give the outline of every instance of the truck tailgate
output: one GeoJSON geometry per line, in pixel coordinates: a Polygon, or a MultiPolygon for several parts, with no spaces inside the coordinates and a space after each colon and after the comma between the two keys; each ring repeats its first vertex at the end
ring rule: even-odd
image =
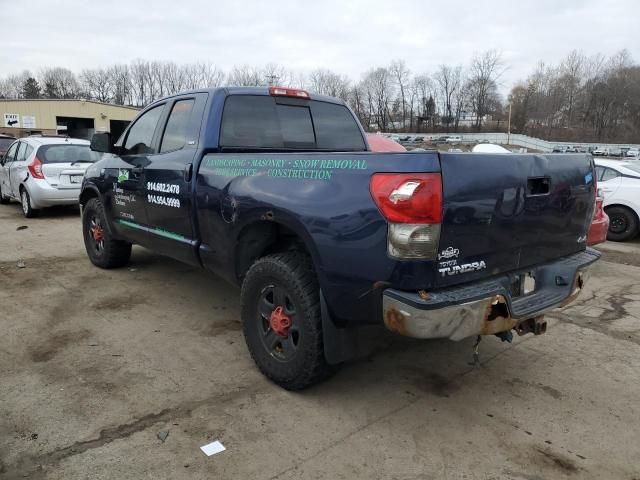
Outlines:
{"type": "Polygon", "coordinates": [[[594,206],[595,190],[592,158],[585,154],[500,154],[442,153],[440,157],[443,187],[443,215],[438,262],[437,286],[446,286],[528,267],[584,250],[586,245],[586,237],[594,206]]]}

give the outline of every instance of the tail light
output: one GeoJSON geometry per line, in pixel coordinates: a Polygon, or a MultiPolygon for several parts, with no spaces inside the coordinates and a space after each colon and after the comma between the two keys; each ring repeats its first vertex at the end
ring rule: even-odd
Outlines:
{"type": "Polygon", "coordinates": [[[283,96],[297,98],[308,99],[310,98],[309,93],[304,90],[298,89],[279,87],[269,87],[269,94],[272,96],[283,96]]]}
{"type": "Polygon", "coordinates": [[[42,163],[36,156],[33,161],[28,165],[28,169],[32,177],[38,179],[43,179],[45,178],[43,174],[42,167],[42,163]]]}
{"type": "Polygon", "coordinates": [[[371,195],[382,214],[389,223],[388,238],[388,252],[390,256],[403,259],[432,259],[436,257],[440,233],[440,226],[442,218],[442,193],[441,176],[437,173],[379,173],[372,176],[370,186],[371,195]]]}

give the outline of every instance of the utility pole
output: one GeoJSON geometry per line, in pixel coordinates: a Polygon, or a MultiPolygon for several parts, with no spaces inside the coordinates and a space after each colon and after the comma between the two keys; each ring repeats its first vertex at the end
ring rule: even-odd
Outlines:
{"type": "Polygon", "coordinates": [[[507,144],[510,145],[510,133],[511,117],[512,99],[510,95],[509,97],[509,104],[508,123],[508,133],[507,131],[508,137],[507,144]]]}

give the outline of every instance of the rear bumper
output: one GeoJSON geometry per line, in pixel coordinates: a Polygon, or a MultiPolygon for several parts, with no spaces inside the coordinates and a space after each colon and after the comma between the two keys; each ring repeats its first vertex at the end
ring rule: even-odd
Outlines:
{"type": "Polygon", "coordinates": [[[25,184],[31,198],[33,208],[40,208],[58,205],[73,205],[79,203],[80,183],[77,188],[59,188],[53,187],[45,180],[39,180],[31,178],[25,184]]]}
{"type": "Polygon", "coordinates": [[[484,281],[432,292],[410,292],[388,289],[383,293],[383,316],[386,327],[390,330],[403,335],[418,338],[448,338],[456,341],[472,336],[500,333],[514,328],[518,331],[529,330],[530,320],[537,319],[549,311],[566,305],[575,299],[583,288],[588,276],[589,268],[601,255],[596,251],[587,247],[587,250],[549,263],[510,273],[484,281]],[[531,273],[536,279],[536,290],[528,295],[513,298],[510,292],[513,281],[524,273],[531,273]]]}

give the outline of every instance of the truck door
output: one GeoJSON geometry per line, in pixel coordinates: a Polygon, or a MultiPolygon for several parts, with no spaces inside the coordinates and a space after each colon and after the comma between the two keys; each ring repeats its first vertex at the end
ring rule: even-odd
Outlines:
{"type": "Polygon", "coordinates": [[[146,194],[145,203],[149,224],[152,228],[149,232],[154,236],[153,245],[154,250],[185,262],[197,264],[194,247],[196,238],[193,222],[194,215],[191,187],[193,171],[192,165],[197,147],[202,117],[208,94],[201,93],[176,98],[167,105],[167,115],[163,117],[158,154],[150,157],[144,169],[146,194]]]}
{"type": "Polygon", "coordinates": [[[159,130],[160,120],[163,115],[165,103],[153,107],[139,116],[126,132],[122,139],[122,143],[116,146],[120,148],[120,153],[105,173],[112,187],[108,192],[109,197],[107,202],[112,211],[111,216],[114,228],[127,238],[137,243],[146,244],[151,240],[148,231],[150,227],[145,206],[146,201],[144,183],[144,169],[157,152],[157,135],[159,130]]]}

